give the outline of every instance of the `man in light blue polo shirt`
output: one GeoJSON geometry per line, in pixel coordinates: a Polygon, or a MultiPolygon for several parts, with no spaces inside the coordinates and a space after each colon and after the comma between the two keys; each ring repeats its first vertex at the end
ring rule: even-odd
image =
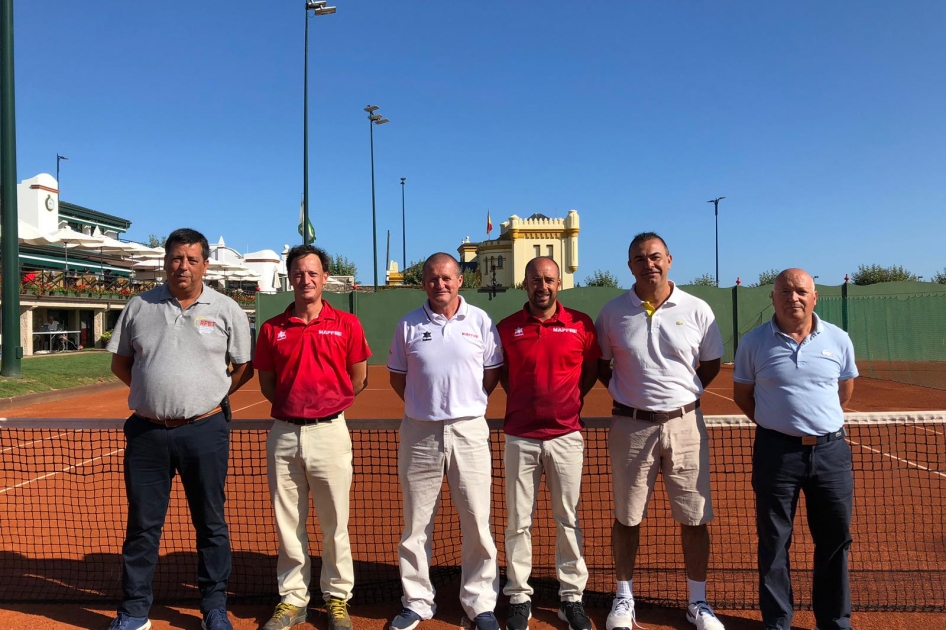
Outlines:
{"type": "Polygon", "coordinates": [[[808,511],[808,521],[815,547],[812,604],[817,626],[821,630],[851,629],[851,604],[848,573],[853,487],[851,451],[845,438],[843,406],[850,400],[857,372],[851,340],[843,330],[818,318],[813,311],[818,298],[811,275],[800,269],[787,269],[777,276],[772,297],[775,314],[772,320],[754,329],[740,341],[734,371],[734,401],[757,426],[753,457],[752,482],[756,497],[760,607],[766,630],[788,630],[792,625],[793,609],[789,556],[792,529],[799,492],[804,490],[808,511]]]}

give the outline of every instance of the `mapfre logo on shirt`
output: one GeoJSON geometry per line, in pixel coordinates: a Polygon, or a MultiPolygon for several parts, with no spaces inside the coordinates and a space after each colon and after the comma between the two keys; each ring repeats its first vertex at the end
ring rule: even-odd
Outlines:
{"type": "Polygon", "coordinates": [[[578,334],[578,330],[574,328],[562,327],[553,327],[551,332],[559,333],[563,333],[578,334]]]}
{"type": "Polygon", "coordinates": [[[332,335],[340,337],[342,336],[342,332],[337,330],[323,330],[321,329],[318,331],[319,335],[332,335]]]}
{"type": "Polygon", "coordinates": [[[216,328],[216,322],[211,318],[203,316],[198,316],[194,321],[195,326],[198,330],[199,334],[204,335],[208,335],[213,334],[216,328]]]}

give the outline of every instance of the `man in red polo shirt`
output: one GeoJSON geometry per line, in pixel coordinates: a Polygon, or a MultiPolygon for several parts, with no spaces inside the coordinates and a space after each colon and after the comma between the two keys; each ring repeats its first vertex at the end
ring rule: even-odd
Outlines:
{"type": "Polygon", "coordinates": [[[281,630],[306,621],[311,569],[306,524],[310,490],[323,536],[323,549],[320,585],[329,621],[329,630],[346,630],[353,627],[346,608],[354,584],[353,565],[348,529],[350,488],[352,480],[352,444],[343,413],[367,384],[367,359],[371,354],[361,324],[355,316],[335,309],[321,297],[331,261],[326,252],[309,244],[292,247],[286,258],[295,301],[283,313],[265,322],[260,330],[254,361],[263,394],[272,404],[272,416],[276,419],[267,439],[268,480],[274,506],[279,544],[277,579],[281,602],[262,630],[281,630]]]}
{"type": "Polygon", "coordinates": [[[501,321],[497,326],[506,359],[501,372],[501,384],[508,394],[504,428],[506,439],[505,453],[507,524],[505,535],[508,580],[503,593],[511,598],[506,630],[528,630],[533,589],[527,584],[532,566],[531,527],[536,495],[543,469],[550,491],[553,515],[557,525],[556,556],[561,604],[558,614],[574,630],[591,630],[591,625],[581,602],[588,575],[581,549],[582,538],[577,513],[582,472],[584,444],[580,416],[584,395],[594,386],[600,350],[593,321],[588,315],[562,306],[556,299],[561,284],[559,267],[552,258],[540,257],[529,261],[524,274],[528,300],[523,309],[501,321]]]}

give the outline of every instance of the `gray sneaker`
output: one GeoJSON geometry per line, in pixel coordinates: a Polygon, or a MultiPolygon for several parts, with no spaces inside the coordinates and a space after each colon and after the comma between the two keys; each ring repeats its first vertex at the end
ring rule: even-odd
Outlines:
{"type": "Polygon", "coordinates": [[[290,628],[295,625],[305,622],[308,616],[308,612],[306,607],[299,607],[283,602],[277,605],[271,618],[262,626],[261,630],[284,630],[290,628]]]}
{"type": "Polygon", "coordinates": [[[570,630],[592,630],[592,624],[585,612],[581,601],[576,601],[572,602],[566,601],[562,601],[558,613],[558,617],[567,622],[570,630]]]}

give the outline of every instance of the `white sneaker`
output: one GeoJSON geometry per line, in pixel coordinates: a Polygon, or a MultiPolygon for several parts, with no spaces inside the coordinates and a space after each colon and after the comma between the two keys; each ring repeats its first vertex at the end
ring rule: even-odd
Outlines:
{"type": "Polygon", "coordinates": [[[703,600],[698,602],[689,604],[687,608],[686,618],[691,624],[695,625],[698,630],[725,630],[723,625],[716,616],[714,612],[708,603],[703,600]]]}
{"type": "Polygon", "coordinates": [[[635,619],[635,610],[633,598],[615,597],[611,610],[607,618],[606,625],[607,630],[629,630],[637,625],[635,619]]]}

